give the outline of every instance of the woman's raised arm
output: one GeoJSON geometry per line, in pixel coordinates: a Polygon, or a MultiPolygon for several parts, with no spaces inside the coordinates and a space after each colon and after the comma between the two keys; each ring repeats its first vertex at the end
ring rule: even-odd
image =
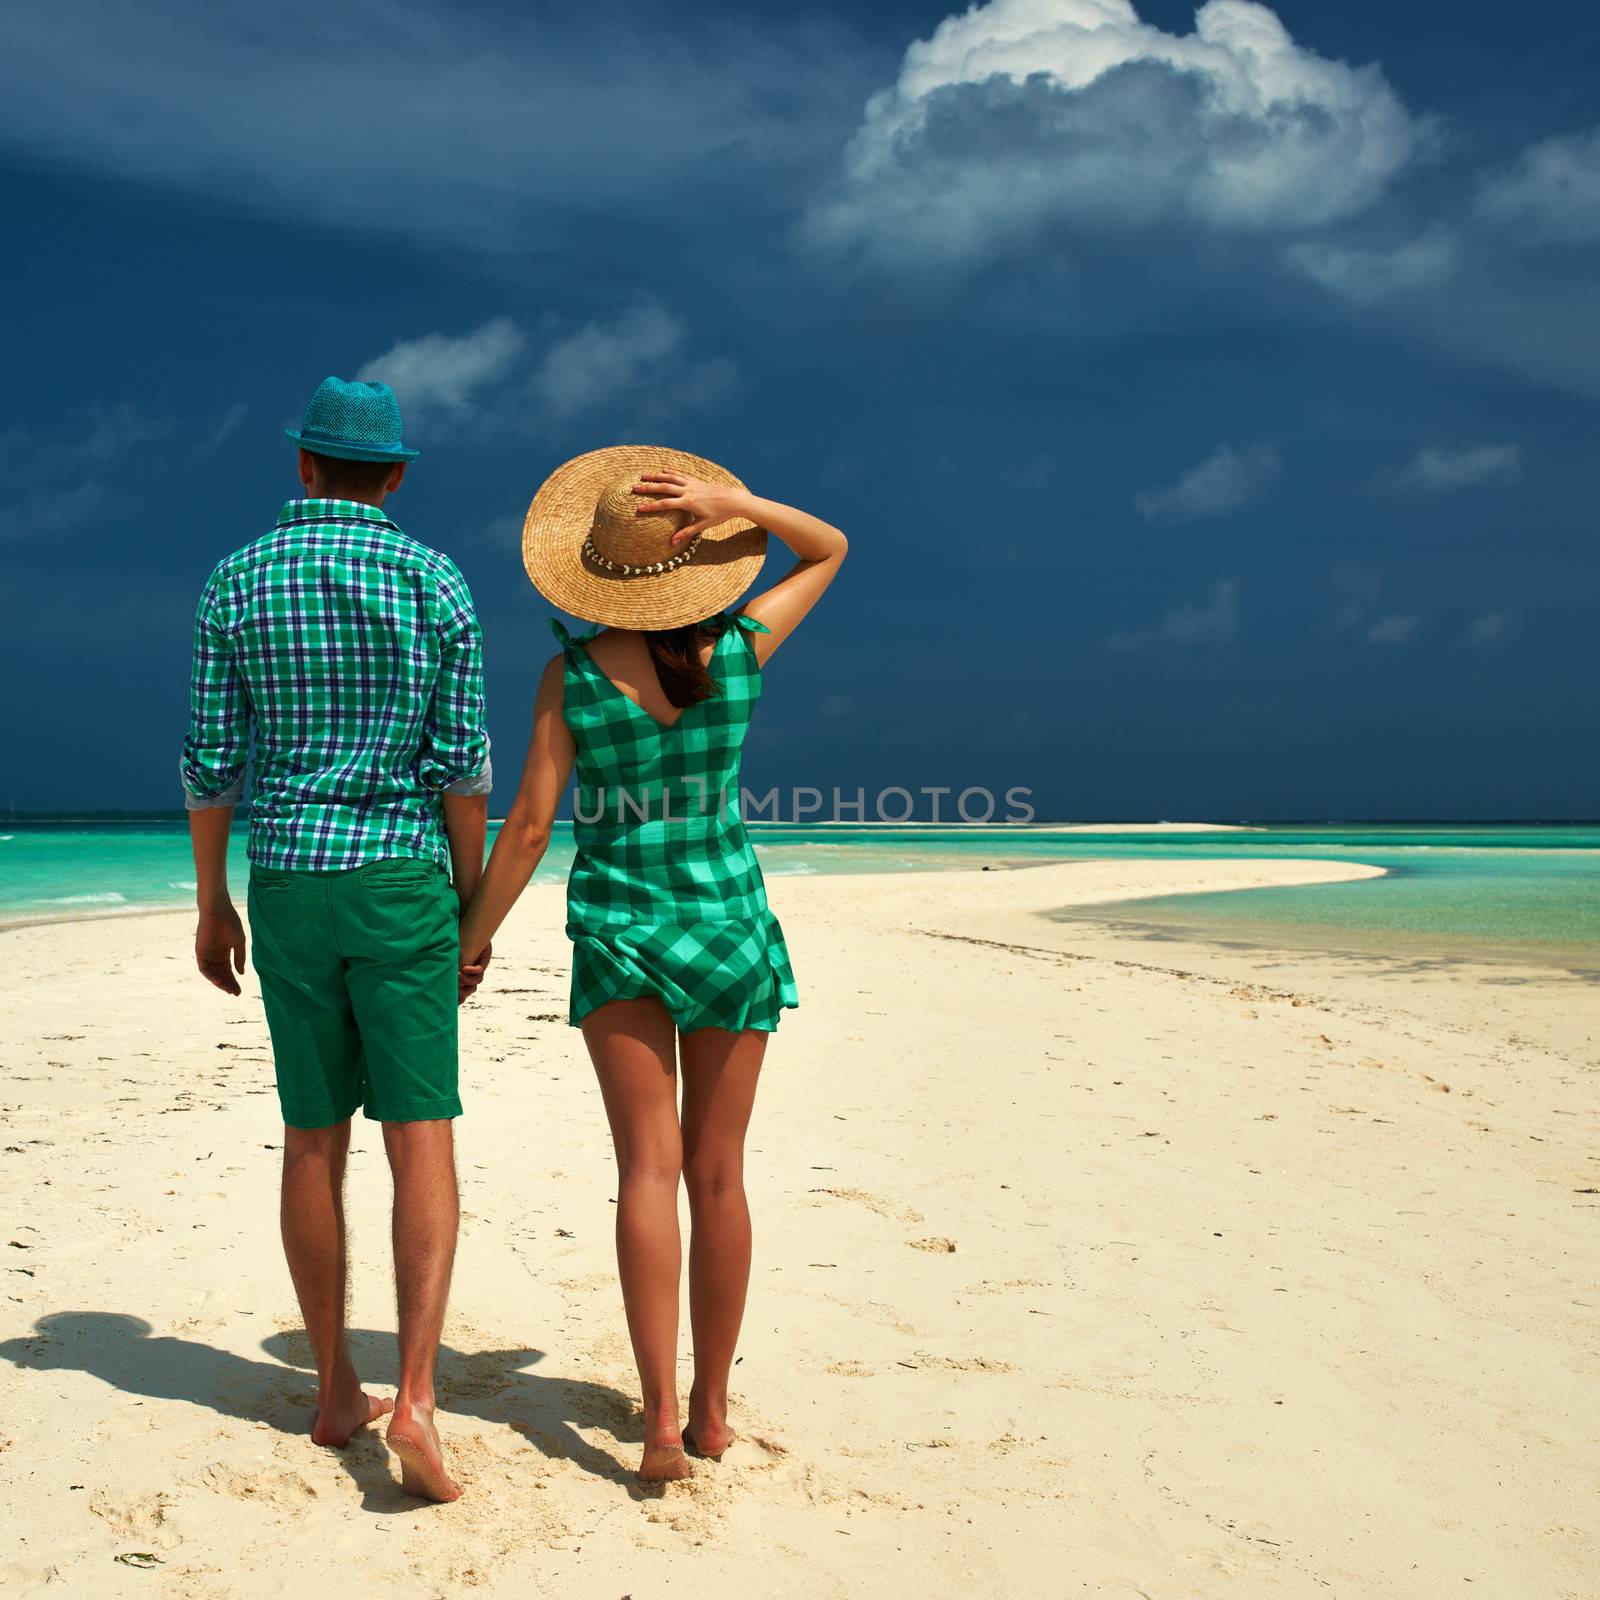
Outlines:
{"type": "Polygon", "coordinates": [[[803,510],[753,495],[747,490],[708,484],[676,473],[646,473],[635,486],[635,492],[648,498],[645,510],[672,509],[688,513],[691,519],[672,539],[676,546],[706,528],[736,516],[755,523],[789,547],[799,560],[783,578],[745,603],[740,610],[769,630],[752,638],[758,662],[763,664],[800,623],[834,579],[849,549],[845,535],[837,528],[803,510]]]}

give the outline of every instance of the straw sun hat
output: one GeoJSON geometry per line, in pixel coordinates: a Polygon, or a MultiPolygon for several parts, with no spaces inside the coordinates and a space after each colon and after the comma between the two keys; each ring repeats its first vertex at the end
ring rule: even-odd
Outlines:
{"type": "Polygon", "coordinates": [[[767,534],[746,519],[734,518],[715,525],[674,548],[669,540],[690,519],[680,510],[641,511],[650,498],[632,492],[644,472],[674,472],[715,485],[743,488],[739,478],[709,460],[664,447],[620,446],[594,451],[570,460],[549,476],[533,499],[524,524],[523,555],[527,573],[539,592],[567,613],[603,625],[645,630],[673,628],[701,621],[725,609],[752,583],[764,562],[767,534]]]}

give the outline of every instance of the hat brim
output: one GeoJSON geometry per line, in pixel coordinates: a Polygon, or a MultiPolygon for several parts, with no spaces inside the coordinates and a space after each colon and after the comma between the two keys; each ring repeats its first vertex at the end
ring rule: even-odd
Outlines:
{"type": "Polygon", "coordinates": [[[421,452],[413,449],[382,450],[305,438],[300,431],[287,428],[284,431],[287,438],[312,454],[336,459],[369,462],[408,462],[417,458],[421,452]]]}
{"type": "Polygon", "coordinates": [[[669,471],[727,487],[745,487],[735,475],[709,460],[665,447],[618,446],[587,453],[565,463],[549,476],[533,498],[524,524],[523,557],[528,576],[541,594],[568,614],[607,626],[644,630],[666,629],[700,622],[728,608],[755,581],[766,556],[767,532],[745,519],[729,519],[702,532],[688,561],[668,573],[621,576],[604,571],[583,555],[601,493],[619,480],[649,472],[669,471]]]}

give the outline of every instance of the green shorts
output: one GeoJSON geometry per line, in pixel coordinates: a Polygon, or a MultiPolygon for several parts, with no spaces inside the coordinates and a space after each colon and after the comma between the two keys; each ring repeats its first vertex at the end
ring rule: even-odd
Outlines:
{"type": "Polygon", "coordinates": [[[457,1039],[458,904],[445,871],[430,861],[396,857],[348,871],[321,872],[252,868],[248,896],[251,943],[273,1045],[277,1085],[284,1123],[307,1130],[341,1123],[361,1108],[369,1119],[406,1122],[459,1116],[457,1039]]]}

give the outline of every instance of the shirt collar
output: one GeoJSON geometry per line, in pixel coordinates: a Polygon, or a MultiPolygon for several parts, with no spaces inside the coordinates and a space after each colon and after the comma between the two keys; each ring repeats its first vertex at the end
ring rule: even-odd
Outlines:
{"type": "Polygon", "coordinates": [[[383,509],[367,503],[333,498],[298,498],[287,501],[277,519],[278,526],[294,522],[345,520],[355,520],[380,524],[390,521],[383,509]]]}

